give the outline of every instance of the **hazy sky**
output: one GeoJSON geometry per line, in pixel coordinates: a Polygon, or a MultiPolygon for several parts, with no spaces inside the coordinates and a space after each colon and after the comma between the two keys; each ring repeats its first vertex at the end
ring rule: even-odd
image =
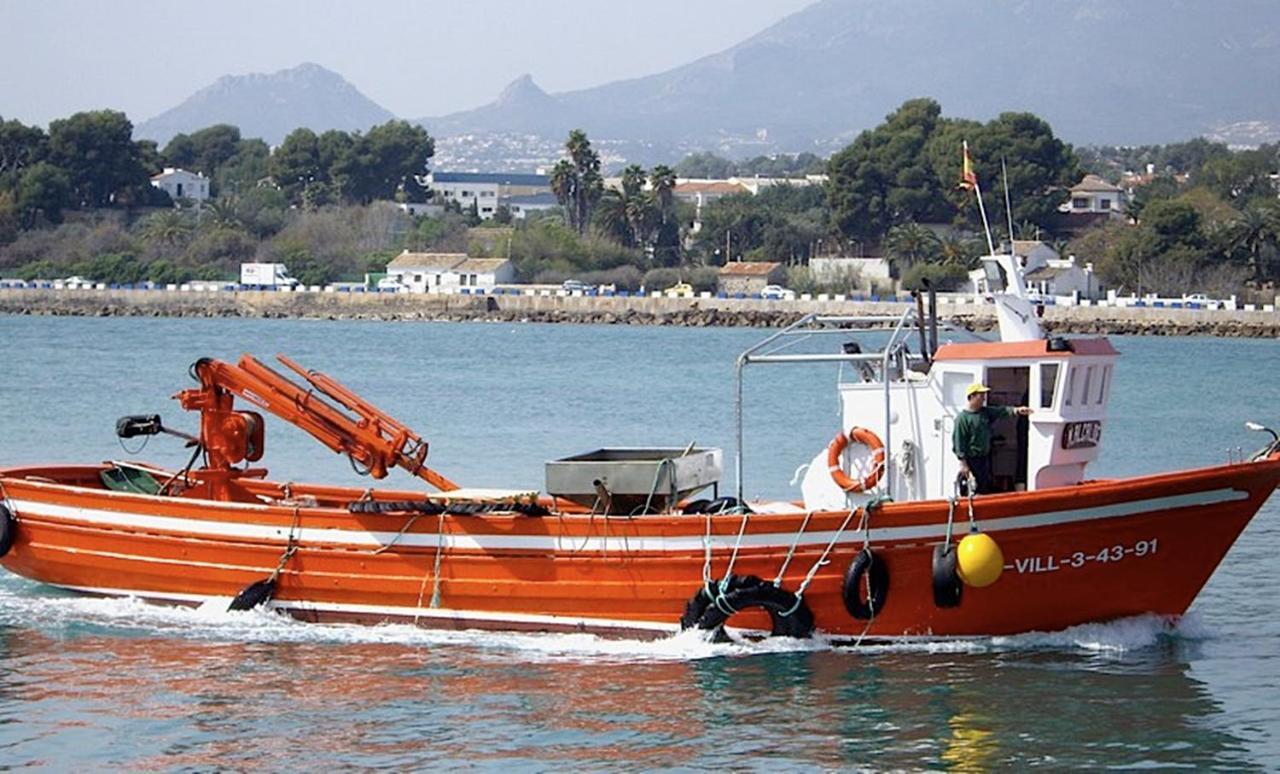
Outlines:
{"type": "Polygon", "coordinates": [[[222,75],[275,71],[310,60],[340,73],[366,95],[400,117],[418,118],[474,107],[492,100],[505,84],[527,71],[548,92],[575,89],[664,70],[732,45],[806,5],[813,0],[511,0],[429,2],[396,2],[239,0],[100,2],[61,0],[0,0],[0,116],[41,124],[79,110],[109,107],[124,110],[135,123],[163,112],[222,75]]]}

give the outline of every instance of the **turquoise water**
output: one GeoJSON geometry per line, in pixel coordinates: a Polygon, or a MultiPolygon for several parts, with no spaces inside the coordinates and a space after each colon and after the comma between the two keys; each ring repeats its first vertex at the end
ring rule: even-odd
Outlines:
{"type": "MultiPolygon", "coordinates": [[[[0,767],[172,769],[473,766],[480,768],[957,768],[1098,766],[1280,768],[1280,583],[1275,557],[1280,531],[1280,497],[1274,497],[1248,529],[1178,629],[1141,618],[1049,634],[914,647],[834,648],[822,642],[709,645],[691,633],[655,643],[615,642],[590,637],[427,632],[404,627],[314,627],[255,613],[154,608],[127,601],[75,598],[6,574],[0,577],[0,767]]],[[[0,317],[0,464],[134,457],[179,466],[186,456],[177,443],[156,439],[139,455],[120,450],[112,431],[117,415],[159,411],[173,427],[195,427],[168,397],[189,384],[185,368],[197,357],[284,353],[340,379],[429,438],[433,466],[468,486],[539,486],[544,460],[607,445],[733,445],[733,358],[764,333],[747,330],[478,324],[0,317]]],[[[1214,463],[1260,442],[1242,427],[1248,418],[1280,425],[1280,342],[1247,340],[1119,338],[1120,360],[1098,476],[1122,475],[1214,463]]],[[[746,494],[793,497],[792,473],[826,443],[837,425],[834,369],[765,367],[748,375],[746,494]]],[[[361,482],[346,463],[289,426],[269,420],[266,457],[274,478],[361,482]]]]}

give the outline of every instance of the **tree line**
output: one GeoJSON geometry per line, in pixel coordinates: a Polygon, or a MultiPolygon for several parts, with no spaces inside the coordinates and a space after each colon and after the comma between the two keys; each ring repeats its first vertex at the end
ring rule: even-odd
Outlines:
{"type": "MultiPolygon", "coordinates": [[[[933,99],[909,100],[827,160],[805,153],[731,162],[707,153],[695,153],[673,166],[624,166],[615,185],[606,186],[600,157],[580,129],[571,133],[549,179],[560,211],[513,223],[509,214],[483,226],[508,226],[501,238],[475,239],[479,215],[452,207],[438,217],[412,218],[380,200],[423,201],[431,195],[422,184],[435,144],[426,131],[398,120],[361,132],[295,130],[275,149],[227,124],[175,136],[164,148],[134,139],[125,114],[112,111],[78,113],[44,128],[0,120],[0,270],[79,273],[106,281],[234,275],[234,264],[244,259],[283,260],[308,283],[357,278],[400,250],[460,250],[511,257],[526,282],[592,277],[626,287],[681,280],[712,285],[715,268],[731,260],[771,260],[802,266],[818,255],[884,254],[906,285],[959,285],[985,247],[973,194],[959,188],[962,142],[967,141],[997,238],[1043,238],[1095,265],[1106,285],[1123,290],[1206,289],[1280,281],[1280,218],[1276,198],[1277,145],[1239,152],[1205,140],[1131,148],[1074,148],[1055,137],[1049,124],[1029,113],[1005,113],[986,123],[945,117],[933,99]],[[1147,170],[1155,172],[1139,182],[1126,217],[1065,243],[1053,229],[1069,188],[1088,170],[1119,181],[1122,169],[1147,170]],[[825,171],[826,185],[780,184],[724,197],[697,210],[675,197],[677,174],[712,177],[752,172],[770,177],[825,171]],[[179,166],[209,177],[214,199],[199,209],[176,207],[148,179],[165,166],[179,166]],[[1006,216],[1002,186],[1006,176],[1014,211],[1006,216]],[[85,215],[62,223],[68,211],[85,215]]],[[[798,271],[791,282],[810,282],[798,271]]]]}
{"type": "Polygon", "coordinates": [[[315,208],[329,203],[364,204],[381,199],[425,200],[426,190],[422,183],[435,143],[425,130],[402,121],[392,121],[363,132],[328,131],[318,135],[305,127],[292,132],[274,152],[259,138],[243,138],[238,127],[222,124],[174,137],[162,150],[151,140],[132,140],[133,124],[121,111],[85,111],[51,122],[48,129],[0,119],[0,244],[12,242],[20,231],[61,223],[65,211],[170,206],[169,195],[150,185],[150,178],[166,167],[180,167],[209,177],[213,197],[244,194],[267,183],[280,190],[291,205],[315,208]]]}

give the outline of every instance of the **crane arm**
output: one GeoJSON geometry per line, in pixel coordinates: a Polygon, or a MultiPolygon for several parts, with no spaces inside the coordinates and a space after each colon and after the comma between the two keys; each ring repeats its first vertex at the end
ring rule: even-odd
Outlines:
{"type": "Polygon", "coordinates": [[[330,377],[308,371],[282,355],[277,357],[289,368],[303,376],[310,388],[295,382],[247,354],[234,364],[212,359],[200,359],[192,369],[201,386],[176,395],[184,409],[201,411],[201,441],[210,453],[210,467],[227,467],[242,460],[261,457],[261,426],[255,428],[250,413],[232,411],[233,394],[301,428],[331,450],[348,456],[353,462],[365,468],[374,478],[384,478],[392,467],[400,467],[442,491],[456,490],[458,485],[424,465],[429,446],[425,440],[330,377]],[[257,449],[241,444],[241,437],[252,438],[254,429],[258,434],[257,449]],[[338,403],[338,407],[325,400],[321,394],[338,403]]]}

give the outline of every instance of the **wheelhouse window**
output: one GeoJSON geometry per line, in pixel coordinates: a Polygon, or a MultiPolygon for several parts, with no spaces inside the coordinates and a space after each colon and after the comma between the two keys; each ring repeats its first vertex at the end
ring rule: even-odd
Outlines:
{"type": "Polygon", "coordinates": [[[1040,408],[1051,408],[1054,400],[1059,369],[1059,363],[1040,364],[1040,408]]]}
{"type": "Polygon", "coordinates": [[[1109,384],[1109,379],[1111,372],[1111,365],[1103,366],[1097,397],[1097,402],[1100,406],[1104,401],[1106,397],[1109,384]]]}
{"type": "Polygon", "coordinates": [[[1065,398],[1064,405],[1069,406],[1073,405],[1075,397],[1076,385],[1077,377],[1079,369],[1074,367],[1068,367],[1067,372],[1067,383],[1065,393],[1065,398]]]}
{"type": "Polygon", "coordinates": [[[1085,375],[1083,383],[1083,388],[1080,397],[1080,405],[1088,405],[1090,399],[1091,387],[1094,378],[1095,366],[1088,366],[1085,370],[1085,375]]]}

